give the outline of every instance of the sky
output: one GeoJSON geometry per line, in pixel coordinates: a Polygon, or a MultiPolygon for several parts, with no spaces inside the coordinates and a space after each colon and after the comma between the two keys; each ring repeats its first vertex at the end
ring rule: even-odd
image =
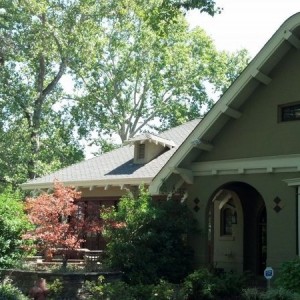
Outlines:
{"type": "Polygon", "coordinates": [[[212,37],[218,49],[223,50],[234,51],[246,48],[252,57],[254,57],[285,20],[294,14],[300,11],[300,0],[215,0],[218,7],[224,8],[222,13],[212,17],[203,13],[192,12],[188,13],[187,18],[192,27],[198,25],[204,29],[208,35],[212,37]]]}

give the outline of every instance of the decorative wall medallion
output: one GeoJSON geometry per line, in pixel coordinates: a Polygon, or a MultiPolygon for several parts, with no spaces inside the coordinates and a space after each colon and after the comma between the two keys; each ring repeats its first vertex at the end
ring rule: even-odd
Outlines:
{"type": "Polygon", "coordinates": [[[283,203],[281,199],[277,196],[273,201],[275,205],[274,206],[273,208],[276,213],[279,213],[283,208],[283,203]]]}
{"type": "Polygon", "coordinates": [[[194,199],[194,204],[195,204],[194,208],[193,208],[195,212],[198,212],[200,209],[199,205],[200,201],[198,198],[197,198],[194,199]]]}

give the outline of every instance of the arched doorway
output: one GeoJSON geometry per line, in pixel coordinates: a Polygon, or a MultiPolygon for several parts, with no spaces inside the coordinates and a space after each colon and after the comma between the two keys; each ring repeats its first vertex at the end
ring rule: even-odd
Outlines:
{"type": "Polygon", "coordinates": [[[235,271],[239,272],[248,270],[255,274],[261,274],[266,266],[267,242],[266,243],[267,235],[267,217],[265,204],[263,199],[256,189],[248,184],[241,182],[232,182],[219,187],[214,193],[209,204],[208,215],[208,243],[209,261],[214,267],[219,268],[225,271],[235,271]]]}

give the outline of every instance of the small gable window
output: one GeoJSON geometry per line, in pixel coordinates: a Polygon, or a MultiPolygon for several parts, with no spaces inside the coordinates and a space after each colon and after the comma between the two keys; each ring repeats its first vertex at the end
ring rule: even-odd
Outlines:
{"type": "Polygon", "coordinates": [[[296,103],[296,104],[281,106],[279,107],[280,111],[279,110],[280,117],[280,121],[283,122],[289,121],[300,120],[300,103],[296,103]]]}
{"type": "Polygon", "coordinates": [[[140,161],[140,159],[144,159],[145,157],[145,144],[139,144],[138,149],[137,157],[140,161]]]}

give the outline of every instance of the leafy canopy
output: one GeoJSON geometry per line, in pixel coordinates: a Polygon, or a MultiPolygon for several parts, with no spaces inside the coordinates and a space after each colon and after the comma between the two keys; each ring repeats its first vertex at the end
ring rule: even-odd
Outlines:
{"type": "Polygon", "coordinates": [[[4,41],[0,48],[0,146],[1,155],[0,164],[1,168],[0,179],[4,182],[18,183],[44,173],[77,161],[83,158],[83,152],[73,134],[73,126],[67,105],[62,101],[65,94],[60,83],[62,77],[66,74],[75,49],[80,53],[80,45],[84,44],[85,39],[79,34],[81,30],[88,30],[89,26],[84,22],[80,22],[80,16],[89,9],[86,1],[26,0],[21,1],[4,1],[0,4],[5,11],[0,17],[0,39],[4,41]]]}
{"type": "Polygon", "coordinates": [[[185,122],[202,116],[213,103],[211,88],[215,91],[220,93],[224,91],[237,76],[245,66],[248,60],[247,52],[243,51],[233,54],[217,51],[211,38],[200,28],[190,30],[182,14],[177,15],[172,19],[174,22],[164,24],[165,34],[162,34],[147,23],[144,18],[149,8],[145,5],[139,5],[135,2],[132,6],[122,9],[118,7],[110,14],[98,22],[101,29],[90,43],[95,43],[86,57],[80,57],[72,67],[77,81],[78,95],[75,99],[72,111],[81,135],[94,141],[95,131],[102,141],[108,135],[117,134],[122,142],[142,131],[149,131],[162,130],[179,125],[185,122]],[[162,125],[158,129],[157,124],[162,125]]]}

